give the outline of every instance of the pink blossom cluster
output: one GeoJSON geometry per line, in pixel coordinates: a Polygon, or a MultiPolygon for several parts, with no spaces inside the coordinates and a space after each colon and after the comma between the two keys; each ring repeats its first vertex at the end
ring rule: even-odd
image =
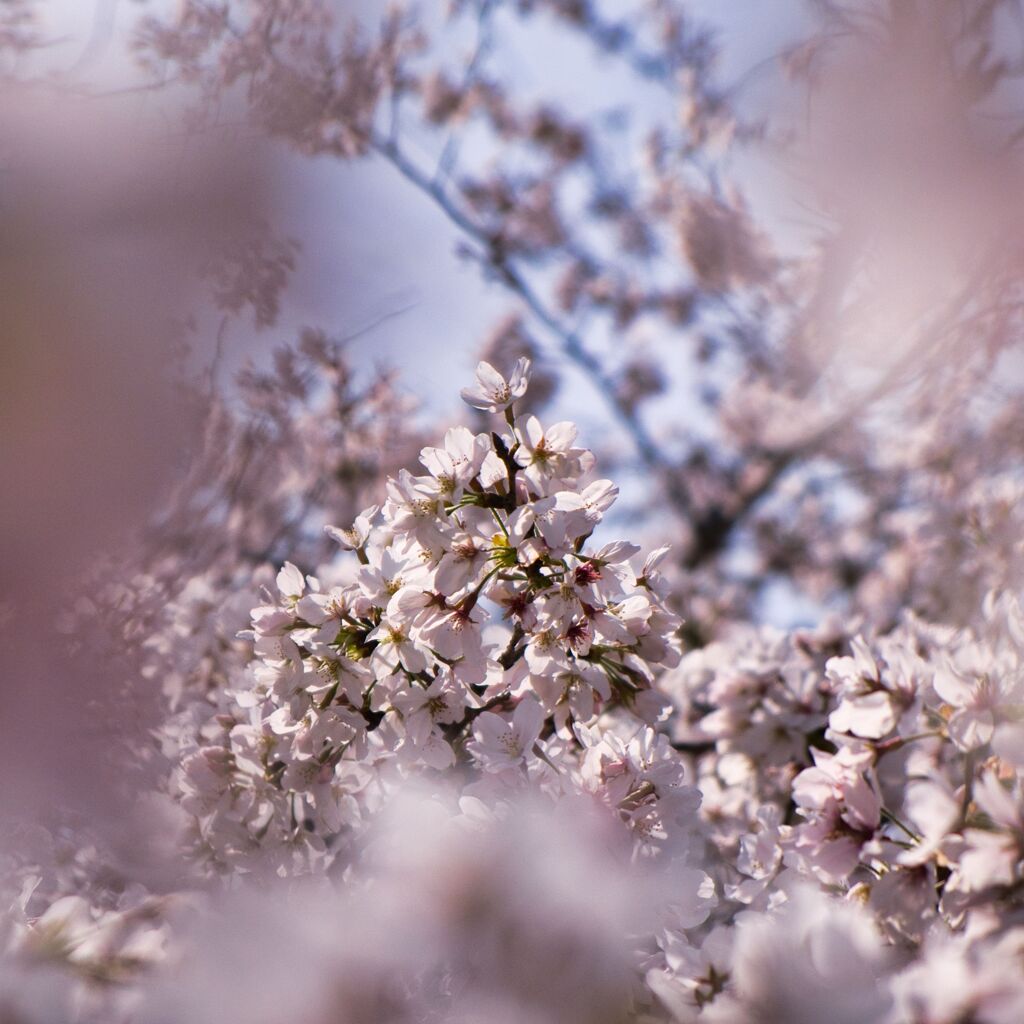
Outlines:
{"type": "Polygon", "coordinates": [[[567,421],[545,428],[534,415],[515,416],[514,403],[526,390],[530,363],[520,359],[508,382],[486,362],[463,397],[473,406],[504,415],[501,427],[478,435],[463,427],[448,429],[442,446],[422,449],[423,476],[402,471],[387,483],[386,501],[363,511],[348,528],[326,528],[345,554],[309,576],[287,562],[252,615],[253,660],[220,709],[214,735],[183,753],[176,781],[184,809],[196,817],[201,854],[219,867],[255,870],[255,862],[287,865],[289,870],[328,869],[381,800],[381,786],[428,769],[475,773],[466,793],[490,802],[512,799],[526,784],[553,793],[586,791],[619,811],[643,849],[670,848],[695,817],[698,798],[682,781],[681,767],[655,726],[666,706],[653,685],[661,669],[678,663],[677,618],[667,607],[657,551],[637,570],[629,562],[639,549],[626,542],[595,543],[591,537],[618,493],[611,481],[577,482],[594,463],[592,453],[576,445],[576,428],[567,421]],[[617,723],[617,732],[592,728],[599,719],[617,723]]]}

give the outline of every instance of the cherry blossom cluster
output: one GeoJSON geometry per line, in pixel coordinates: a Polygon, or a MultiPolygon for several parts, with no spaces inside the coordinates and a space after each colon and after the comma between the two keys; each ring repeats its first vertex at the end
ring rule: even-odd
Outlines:
{"type": "Polygon", "coordinates": [[[580,481],[593,466],[593,454],[576,445],[576,428],[567,421],[545,428],[534,415],[515,416],[515,402],[526,393],[530,363],[520,359],[507,380],[485,362],[463,397],[471,406],[503,417],[500,426],[486,434],[455,426],[446,433],[443,445],[421,450],[422,476],[403,471],[387,483],[384,504],[367,508],[345,528],[327,527],[343,554],[313,576],[286,562],[252,616],[253,661],[204,738],[184,752],[176,779],[184,809],[196,818],[196,852],[222,869],[257,860],[275,869],[324,867],[379,803],[381,787],[420,771],[473,770],[471,789],[494,799],[531,781],[554,792],[581,789],[594,795],[628,823],[644,851],[674,846],[695,818],[698,800],[666,738],[653,728],[667,707],[654,685],[658,673],[679,660],[678,617],[666,606],[660,549],[635,568],[636,545],[591,539],[618,494],[610,480],[580,481]]]}
{"type": "Polygon", "coordinates": [[[681,1005],[707,1004],[707,1018],[716,1021],[833,1019],[888,1024],[1016,1020],[1024,1008],[1019,966],[1024,848],[1022,745],[1022,609],[1018,595],[1005,591],[988,595],[975,626],[957,629],[930,625],[911,615],[885,634],[835,623],[785,637],[765,630],[744,632],[689,654],[661,682],[678,708],[671,725],[680,751],[692,758],[710,842],[704,865],[716,879],[722,899],[709,920],[712,930],[688,949],[665,948],[666,962],[648,982],[681,1005]],[[782,959],[809,955],[814,966],[806,976],[781,981],[782,959]],[[846,951],[837,959],[814,959],[824,943],[846,951]]]}

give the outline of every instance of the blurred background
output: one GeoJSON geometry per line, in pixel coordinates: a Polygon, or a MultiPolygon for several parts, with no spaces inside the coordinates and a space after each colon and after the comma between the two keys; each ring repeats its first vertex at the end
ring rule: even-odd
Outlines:
{"type": "MultiPolygon", "coordinates": [[[[384,160],[372,157],[355,162],[305,159],[280,146],[263,155],[288,182],[274,197],[273,221],[281,236],[301,240],[302,249],[273,331],[248,331],[232,345],[235,367],[248,351],[264,352],[308,323],[329,324],[341,336],[362,332],[367,359],[402,367],[403,385],[435,414],[458,412],[449,381],[473,371],[482,340],[509,309],[508,293],[459,256],[460,233],[384,160]]],[[[642,79],[556,18],[502,18],[492,55],[497,74],[528,98],[553,104],[575,118],[613,118],[628,112],[636,143],[645,127],[673,114],[673,97],[660,85],[642,79]]],[[[132,0],[45,0],[30,7],[46,45],[31,58],[64,88],[100,93],[104,100],[91,106],[95,118],[113,113],[139,119],[179,116],[188,96],[152,90],[130,47],[143,12],[161,12],[173,19],[178,4],[132,0]]],[[[715,33],[717,74],[732,87],[745,117],[777,112],[786,95],[780,57],[813,28],[809,7],[801,0],[726,4],[700,0],[680,6],[694,21],[715,33]]],[[[739,181],[759,216],[791,240],[805,240],[806,216],[794,203],[778,161],[753,150],[728,154],[729,173],[739,181]]],[[[440,1],[413,5],[420,18],[438,34],[438,59],[453,68],[473,52],[475,39],[469,19],[448,23],[450,4],[440,1]]],[[[353,18],[371,36],[386,5],[368,1],[324,4],[342,21],[353,18]]],[[[594,400],[582,375],[559,397],[559,412],[583,418],[594,400]]],[[[409,122],[413,151],[429,161],[435,139],[409,122]]],[[[629,21],[630,0],[605,5],[617,21],[629,21]]],[[[252,125],[221,128],[229,138],[255,133],[252,125]]],[[[638,155],[623,152],[621,170],[628,171],[638,155]]],[[[183,152],[197,145],[193,137],[180,140],[183,152]]],[[[490,157],[477,139],[480,156],[490,157]]]]}

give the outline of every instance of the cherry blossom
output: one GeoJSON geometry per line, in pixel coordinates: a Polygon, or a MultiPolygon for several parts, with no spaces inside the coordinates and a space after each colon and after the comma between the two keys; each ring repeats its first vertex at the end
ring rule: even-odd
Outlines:
{"type": "Polygon", "coordinates": [[[526,393],[530,375],[530,360],[520,357],[507,380],[489,363],[485,361],[480,362],[477,369],[475,387],[464,388],[461,393],[463,400],[473,407],[492,413],[502,412],[526,393]]]}

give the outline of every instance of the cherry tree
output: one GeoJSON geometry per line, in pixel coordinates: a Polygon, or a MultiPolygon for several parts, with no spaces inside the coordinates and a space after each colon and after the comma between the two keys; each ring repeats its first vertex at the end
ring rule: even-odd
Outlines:
{"type": "MultiPolygon", "coordinates": [[[[1021,592],[1017,187],[1022,26],[1014,0],[814,0],[801,33],[772,63],[782,75],[723,79],[715,35],[677,1],[471,0],[357,17],[318,0],[185,0],[174,10],[143,10],[131,38],[142,77],[131,93],[184,104],[187,137],[208,140],[238,119],[296,156],[370,164],[449,221],[463,257],[509,302],[462,387],[463,421],[426,424],[395,375],[360,366],[358,340],[318,328],[229,375],[225,335],[275,326],[301,251],[270,218],[238,213],[187,239],[205,287],[169,337],[209,342],[206,361],[179,360],[175,395],[193,425],[154,505],[76,551],[74,578],[49,587],[28,573],[0,589],[13,690],[49,672],[90,682],[31,719],[44,753],[13,782],[31,796],[8,808],[0,865],[0,1015],[19,1021],[369,1021],[848,1022],[852,1024],[1016,1024],[1023,1012],[1021,904],[1024,857],[1024,607],[1021,592]],[[522,88],[508,59],[509,40],[545,37],[579,47],[609,77],[601,111],[571,112],[549,91],[522,88]],[[771,160],[796,181],[807,224],[789,233],[770,214],[742,162],[771,160]],[[42,802],[34,771],[65,777],[84,764],[61,749],[72,734],[104,765],[108,802],[91,804],[69,787],[42,802]],[[583,376],[615,425],[611,441],[592,452],[583,425],[559,417],[560,392],[583,376]],[[805,622],[780,628],[780,602],[805,622]]],[[[32,58],[47,45],[29,2],[0,5],[3,75],[19,96],[34,85],[32,58]]]]}

